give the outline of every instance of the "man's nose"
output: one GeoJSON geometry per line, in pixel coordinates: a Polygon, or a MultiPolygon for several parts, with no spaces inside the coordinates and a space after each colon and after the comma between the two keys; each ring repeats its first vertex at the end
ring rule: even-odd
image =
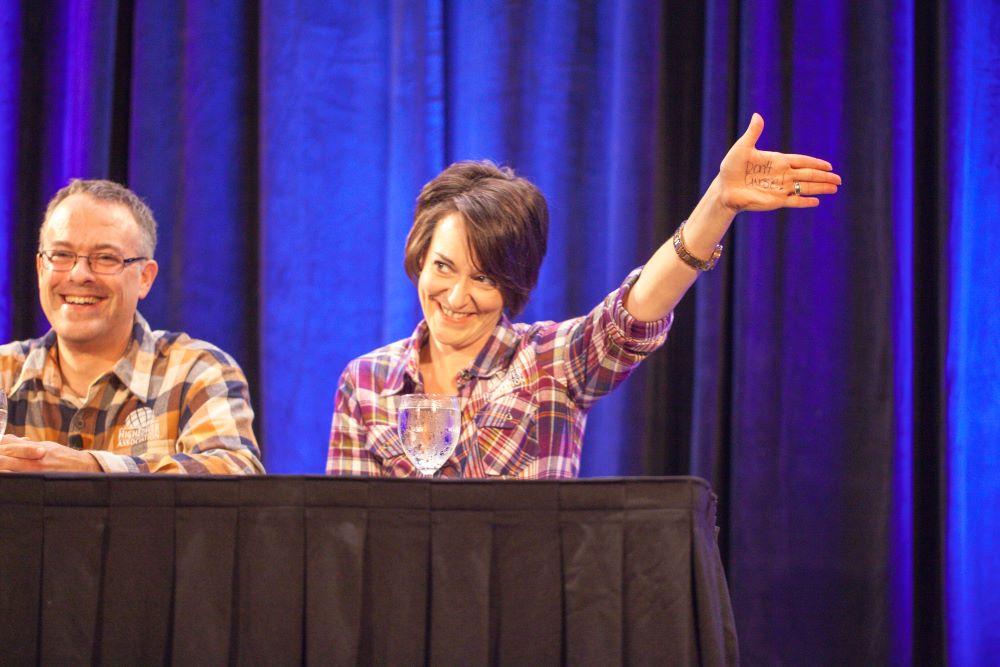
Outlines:
{"type": "Polygon", "coordinates": [[[69,273],[70,277],[76,282],[91,280],[95,277],[90,266],[88,257],[84,256],[78,256],[76,262],[70,270],[69,273]]]}

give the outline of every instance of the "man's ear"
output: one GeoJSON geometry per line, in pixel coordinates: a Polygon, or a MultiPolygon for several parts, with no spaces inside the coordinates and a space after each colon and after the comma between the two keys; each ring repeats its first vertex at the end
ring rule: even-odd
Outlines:
{"type": "Polygon", "coordinates": [[[151,259],[145,262],[140,275],[140,283],[139,298],[142,299],[148,294],[153,284],[158,273],[158,265],[155,260],[151,259]]]}

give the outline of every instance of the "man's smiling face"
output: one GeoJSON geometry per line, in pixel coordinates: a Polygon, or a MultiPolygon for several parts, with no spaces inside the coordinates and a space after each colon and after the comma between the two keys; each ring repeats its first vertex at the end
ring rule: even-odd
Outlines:
{"type": "MultiPolygon", "coordinates": [[[[41,305],[61,344],[77,351],[106,355],[120,354],[129,339],[138,301],[146,296],[157,273],[156,263],[152,259],[129,264],[117,275],[94,274],[85,258],[80,258],[69,271],[56,271],[48,267],[44,258],[36,257],[36,264],[41,305]]],[[[69,196],[53,210],[44,225],[41,236],[41,251],[66,251],[84,255],[111,253],[126,259],[147,255],[139,227],[126,206],[117,203],[101,201],[86,194],[78,193],[69,196]]]]}

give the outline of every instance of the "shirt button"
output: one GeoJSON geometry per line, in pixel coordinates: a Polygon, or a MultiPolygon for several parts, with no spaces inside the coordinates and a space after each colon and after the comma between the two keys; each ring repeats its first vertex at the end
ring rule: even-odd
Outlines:
{"type": "Polygon", "coordinates": [[[77,430],[82,430],[84,426],[84,418],[80,417],[74,420],[74,428],[77,430]]]}

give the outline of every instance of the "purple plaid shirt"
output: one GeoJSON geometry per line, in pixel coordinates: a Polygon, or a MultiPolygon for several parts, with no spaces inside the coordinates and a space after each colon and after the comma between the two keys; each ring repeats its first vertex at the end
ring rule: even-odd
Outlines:
{"type": "MultiPolygon", "coordinates": [[[[588,315],[563,322],[513,323],[503,317],[473,364],[458,376],[462,415],[461,435],[456,450],[441,472],[446,476],[545,479],[576,477],[578,473],[582,440],[588,412],[596,400],[617,387],[646,356],[663,344],[672,321],[672,313],[660,321],[646,323],[634,319],[623,307],[623,298],[639,276],[641,268],[634,271],[588,315]]],[[[419,349],[428,339],[427,325],[422,320],[410,338],[387,345],[350,362],[342,374],[336,396],[327,466],[328,475],[421,476],[403,451],[396,427],[396,410],[400,395],[424,392],[419,367],[419,349]]]]}

